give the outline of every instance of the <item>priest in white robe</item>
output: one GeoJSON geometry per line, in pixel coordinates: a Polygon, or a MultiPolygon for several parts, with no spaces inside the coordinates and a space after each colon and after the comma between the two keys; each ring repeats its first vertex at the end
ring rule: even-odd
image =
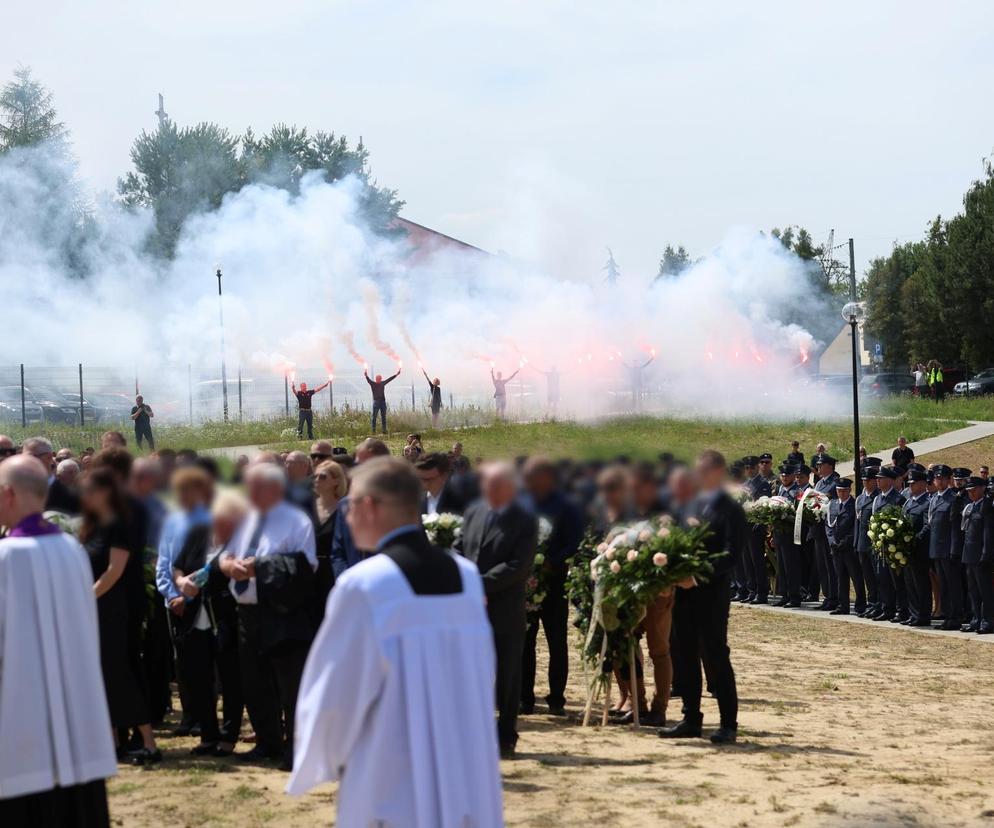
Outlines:
{"type": "Polygon", "coordinates": [[[379,458],[362,465],[353,478],[348,521],[358,547],[379,552],[345,572],[333,588],[322,625],[308,657],[297,703],[295,762],[287,792],[300,794],[323,782],[340,779],[338,825],[347,828],[495,828],[503,825],[501,781],[494,715],[495,655],[479,572],[472,563],[430,545],[420,525],[421,483],[410,464],[395,458],[379,458]]]}
{"type": "Polygon", "coordinates": [[[0,462],[0,524],[8,528],[7,537],[0,541],[0,825],[4,828],[55,826],[104,826],[109,824],[104,780],[116,774],[117,763],[102,675],[92,572],[86,553],[74,539],[41,518],[48,487],[48,472],[36,458],[24,455],[0,462]]]}

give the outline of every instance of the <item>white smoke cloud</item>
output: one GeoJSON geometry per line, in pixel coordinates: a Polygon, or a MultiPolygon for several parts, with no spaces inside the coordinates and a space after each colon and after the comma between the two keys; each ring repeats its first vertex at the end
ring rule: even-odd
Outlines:
{"type": "Polygon", "coordinates": [[[77,279],[62,254],[72,221],[59,206],[65,198],[46,152],[36,150],[0,157],[0,276],[6,310],[0,352],[1,365],[103,365],[173,378],[176,388],[185,388],[188,364],[195,377],[217,378],[220,352],[216,266],[222,267],[227,364],[278,378],[292,374],[316,384],[334,372],[335,358],[343,358],[342,372],[357,373],[347,355],[386,374],[396,357],[408,365],[407,382],[418,360],[459,400],[487,401],[492,393],[489,362],[505,374],[522,371],[508,390],[536,414],[544,406],[546,381],[540,372],[560,372],[565,411],[584,416],[632,408],[632,388],[640,375],[651,409],[679,412],[795,417],[825,409],[826,399],[806,383],[800,366],[819,346],[800,322],[811,313],[808,272],[775,240],[745,230],[731,231],[718,247],[680,276],[654,284],[626,272],[617,286],[604,284],[600,261],[588,261],[584,279],[572,255],[590,240],[556,239],[574,279],[550,276],[550,241],[516,227],[523,251],[541,251],[541,266],[502,256],[442,251],[426,259],[411,257],[403,239],[383,239],[368,233],[357,216],[355,180],[329,185],[315,176],[304,178],[299,196],[264,186],[251,186],[227,197],[218,210],[192,217],[184,227],[174,260],[166,265],[142,252],[152,218],[103,201],[97,205],[94,226],[76,256],[87,264],[90,276],[77,279]]]}

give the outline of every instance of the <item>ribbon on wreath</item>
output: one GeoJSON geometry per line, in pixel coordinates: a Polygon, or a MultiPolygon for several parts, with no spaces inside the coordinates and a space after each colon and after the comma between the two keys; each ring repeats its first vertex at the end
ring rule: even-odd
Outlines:
{"type": "Polygon", "coordinates": [[[802,542],[801,538],[803,525],[803,519],[805,502],[809,499],[809,495],[813,499],[818,499],[818,493],[813,487],[805,490],[803,494],[799,498],[795,514],[793,543],[799,546],[802,542]]]}

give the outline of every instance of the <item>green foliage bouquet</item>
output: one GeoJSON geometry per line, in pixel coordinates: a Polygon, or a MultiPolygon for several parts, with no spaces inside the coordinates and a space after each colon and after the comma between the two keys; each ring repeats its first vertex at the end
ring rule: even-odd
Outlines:
{"type": "Polygon", "coordinates": [[[882,556],[891,569],[900,572],[907,563],[913,553],[914,541],[914,533],[910,521],[899,506],[892,506],[885,507],[871,516],[867,533],[875,552],[882,556]]]}

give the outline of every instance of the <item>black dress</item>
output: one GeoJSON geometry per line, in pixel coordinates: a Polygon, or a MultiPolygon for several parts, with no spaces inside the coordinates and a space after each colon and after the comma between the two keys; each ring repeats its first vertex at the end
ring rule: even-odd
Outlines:
{"type": "MultiPolygon", "coordinates": [[[[97,602],[102,670],[112,726],[119,728],[126,728],[150,722],[141,677],[135,670],[133,661],[129,656],[130,606],[128,580],[125,573],[97,602]]],[[[98,528],[84,544],[90,560],[95,582],[106,570],[110,561],[110,550],[114,548],[129,549],[128,530],[119,519],[98,528]]]]}
{"type": "Polygon", "coordinates": [[[314,610],[313,615],[316,627],[323,621],[327,600],[335,581],[335,575],[332,567],[331,556],[332,543],[338,516],[337,508],[322,523],[315,517],[315,541],[318,564],[314,581],[314,610]]]}

